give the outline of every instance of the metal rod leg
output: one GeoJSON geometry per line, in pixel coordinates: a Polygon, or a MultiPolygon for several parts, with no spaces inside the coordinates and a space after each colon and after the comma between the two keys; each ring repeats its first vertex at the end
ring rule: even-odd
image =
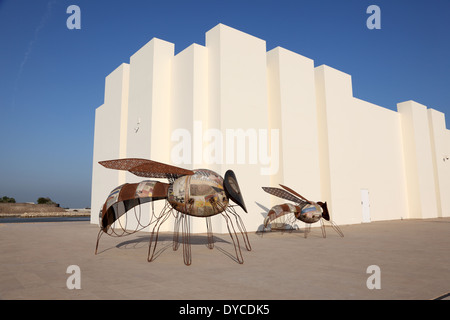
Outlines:
{"type": "Polygon", "coordinates": [[[239,264],[243,264],[244,260],[243,261],[242,253],[240,247],[239,240],[235,231],[233,223],[231,219],[228,215],[226,211],[221,214],[225,217],[227,225],[228,231],[233,242],[235,250],[237,260],[239,264]],[[230,223],[231,225],[231,230],[230,227],[230,223]]]}
{"type": "Polygon", "coordinates": [[[336,224],[332,221],[330,220],[331,225],[336,232],[342,237],[344,237],[344,235],[340,228],[339,228],[337,224],[336,224]]]}
{"type": "Polygon", "coordinates": [[[190,239],[190,217],[187,215],[183,215],[183,224],[182,226],[183,232],[182,236],[183,240],[183,256],[185,265],[189,266],[192,262],[191,248],[190,239]]]}
{"type": "Polygon", "coordinates": [[[171,211],[172,210],[166,211],[166,206],[160,216],[158,218],[154,227],[151,234],[149,244],[148,258],[148,262],[151,262],[153,259],[158,240],[160,226],[167,220],[170,215],[171,211]],[[155,231],[156,229],[156,233],[155,235],[155,231]]]}
{"type": "Polygon", "coordinates": [[[211,219],[210,217],[206,217],[207,233],[208,242],[207,246],[209,249],[213,249],[214,247],[214,237],[212,231],[212,226],[211,219]]]}
{"type": "Polygon", "coordinates": [[[247,250],[250,251],[251,251],[251,246],[249,241],[247,232],[245,228],[245,226],[240,216],[235,212],[234,213],[234,209],[230,212],[234,215],[236,222],[236,223],[240,231],[242,236],[247,250]]]}
{"type": "Polygon", "coordinates": [[[179,231],[181,219],[181,213],[177,212],[177,214],[175,217],[174,229],[173,244],[173,249],[174,251],[178,250],[179,246],[179,231]]]}
{"type": "Polygon", "coordinates": [[[325,226],[322,219],[320,219],[321,226],[323,238],[326,238],[326,231],[325,226]]]}
{"type": "Polygon", "coordinates": [[[307,223],[306,222],[305,229],[304,238],[307,238],[308,233],[310,233],[311,228],[311,224],[307,223]]]}
{"type": "Polygon", "coordinates": [[[100,238],[103,233],[104,233],[102,229],[100,229],[98,234],[97,237],[95,252],[95,255],[97,255],[97,252],[100,238]]]}

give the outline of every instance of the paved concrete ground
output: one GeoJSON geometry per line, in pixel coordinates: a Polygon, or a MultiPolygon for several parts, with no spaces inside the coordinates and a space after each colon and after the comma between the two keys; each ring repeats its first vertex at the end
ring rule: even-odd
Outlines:
{"type": "Polygon", "coordinates": [[[163,250],[151,264],[146,261],[149,233],[139,233],[121,238],[114,238],[105,235],[101,238],[98,255],[94,255],[95,244],[98,228],[86,222],[20,223],[0,223],[0,299],[223,299],[227,300],[268,299],[278,300],[319,299],[433,299],[450,291],[450,218],[433,219],[374,222],[367,224],[340,226],[346,237],[341,238],[328,226],[325,240],[319,228],[313,228],[309,237],[305,239],[302,232],[283,233],[271,232],[263,234],[249,233],[253,251],[242,250],[245,263],[240,266],[233,258],[234,249],[228,234],[215,234],[215,249],[210,250],[206,247],[207,239],[205,235],[192,235],[192,266],[184,266],[181,246],[178,251],[173,251],[171,246],[172,234],[161,233],[158,248],[163,250]],[[80,266],[81,290],[69,290],[65,284],[71,274],[65,273],[70,265],[80,266]],[[368,289],[366,283],[371,274],[367,273],[367,267],[377,265],[380,269],[380,279],[381,289],[368,289]]]}

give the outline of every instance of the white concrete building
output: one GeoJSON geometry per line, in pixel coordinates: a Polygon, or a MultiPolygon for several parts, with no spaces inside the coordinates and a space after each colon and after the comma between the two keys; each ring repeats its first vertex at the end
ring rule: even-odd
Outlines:
{"type": "MultiPolygon", "coordinates": [[[[267,52],[265,41],[219,23],[206,33],[205,46],[194,44],[174,56],[174,44],[155,38],[130,57],[130,63],[124,63],[106,77],[104,104],[96,109],[92,183],[91,222],[97,224],[99,210],[111,190],[122,183],[144,180],[129,173],[105,169],[97,161],[131,157],[145,158],[189,169],[208,168],[222,175],[230,168],[236,173],[249,214],[239,211],[249,232],[259,229],[270,206],[286,202],[264,192],[260,187],[286,185],[313,201],[328,201],[331,217],[339,225],[391,219],[426,218],[450,216],[450,130],[446,129],[444,114],[413,101],[399,102],[396,112],[353,97],[351,75],[324,65],[314,67],[314,61],[291,51],[278,47],[267,52]]],[[[228,232],[219,214],[213,218],[214,232],[228,232]]],[[[202,218],[193,218],[193,232],[206,232],[206,226],[202,218]]],[[[171,232],[173,225],[167,221],[162,228],[171,232]]],[[[143,213],[150,214],[150,204],[142,206],[143,213]]],[[[163,205],[156,202],[156,210],[163,205]]]]}

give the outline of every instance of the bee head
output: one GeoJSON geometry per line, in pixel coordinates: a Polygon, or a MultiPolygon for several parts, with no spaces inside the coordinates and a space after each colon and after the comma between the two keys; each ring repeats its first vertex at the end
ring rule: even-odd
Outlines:
{"type": "Polygon", "coordinates": [[[329,221],[330,219],[329,212],[327,207],[327,203],[326,202],[322,203],[324,202],[317,202],[317,203],[322,209],[322,216],[325,220],[329,221]]]}

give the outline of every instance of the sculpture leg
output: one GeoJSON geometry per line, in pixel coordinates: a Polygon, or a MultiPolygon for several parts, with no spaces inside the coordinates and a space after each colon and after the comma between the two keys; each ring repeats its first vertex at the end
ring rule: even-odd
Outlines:
{"type": "Polygon", "coordinates": [[[340,228],[331,220],[330,221],[331,225],[336,232],[342,237],[344,237],[344,235],[340,228]]]}
{"type": "Polygon", "coordinates": [[[247,250],[250,251],[251,251],[251,246],[249,241],[247,232],[245,228],[245,226],[240,216],[235,212],[234,208],[231,208],[230,212],[234,215],[236,223],[240,231],[242,236],[247,250]]]}
{"type": "Polygon", "coordinates": [[[100,229],[98,234],[97,237],[95,252],[95,255],[97,255],[97,252],[100,238],[103,233],[104,233],[102,229],[100,229]]]}
{"type": "Polygon", "coordinates": [[[235,231],[233,223],[231,219],[228,215],[227,211],[223,211],[222,214],[226,220],[228,231],[233,242],[235,250],[237,260],[239,264],[243,264],[244,260],[243,261],[242,253],[240,247],[239,240],[235,231]],[[231,224],[231,229],[230,227],[231,224]]]}
{"type": "Polygon", "coordinates": [[[190,218],[188,215],[182,214],[183,218],[182,225],[183,234],[182,232],[183,244],[183,256],[185,265],[191,265],[192,261],[191,249],[190,238],[190,218]]]}
{"type": "Polygon", "coordinates": [[[325,226],[323,222],[323,219],[320,219],[321,227],[323,238],[326,238],[326,233],[325,226]]]}
{"type": "Polygon", "coordinates": [[[307,223],[305,223],[305,229],[304,238],[307,238],[308,233],[310,233],[311,228],[311,224],[307,223]]]}
{"type": "Polygon", "coordinates": [[[167,202],[166,205],[157,219],[152,231],[150,238],[149,245],[148,258],[148,262],[150,262],[153,260],[156,247],[158,239],[159,231],[160,226],[167,220],[170,215],[171,211],[171,209],[167,210],[168,206],[167,202]]]}
{"type": "Polygon", "coordinates": [[[179,246],[179,231],[181,219],[181,215],[183,215],[179,212],[177,212],[175,218],[174,228],[173,245],[173,249],[174,251],[178,250],[179,246]]]}
{"type": "Polygon", "coordinates": [[[214,247],[214,237],[212,231],[211,217],[206,217],[207,233],[208,242],[207,246],[209,249],[213,249],[214,247]]]}

